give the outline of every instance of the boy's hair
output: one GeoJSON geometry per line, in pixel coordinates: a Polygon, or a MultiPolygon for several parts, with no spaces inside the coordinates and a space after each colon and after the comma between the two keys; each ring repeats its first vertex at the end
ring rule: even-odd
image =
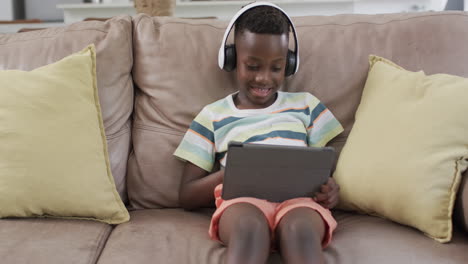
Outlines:
{"type": "Polygon", "coordinates": [[[270,6],[259,6],[251,9],[247,11],[239,17],[235,23],[235,36],[247,30],[253,33],[262,34],[270,34],[281,35],[286,33],[289,37],[290,26],[288,18],[278,9],[270,6]]]}

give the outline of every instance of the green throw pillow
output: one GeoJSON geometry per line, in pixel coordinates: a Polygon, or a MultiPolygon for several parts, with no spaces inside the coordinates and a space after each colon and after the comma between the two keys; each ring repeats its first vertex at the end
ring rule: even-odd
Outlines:
{"type": "Polygon", "coordinates": [[[0,217],[53,217],[87,219],[95,220],[111,224],[118,224],[129,220],[129,215],[116,190],[110,168],[106,142],[96,84],[96,59],[94,46],[90,46],[80,52],[69,56],[55,63],[28,72],[16,70],[0,71],[0,217]]]}
{"type": "Polygon", "coordinates": [[[384,217],[399,223],[415,227],[440,242],[449,242],[452,236],[452,213],[462,173],[467,168],[468,148],[468,79],[445,74],[426,75],[422,72],[410,72],[383,58],[371,56],[369,73],[360,104],[355,116],[356,120],[338,162],[334,177],[341,187],[341,201],[339,207],[384,217]]]}

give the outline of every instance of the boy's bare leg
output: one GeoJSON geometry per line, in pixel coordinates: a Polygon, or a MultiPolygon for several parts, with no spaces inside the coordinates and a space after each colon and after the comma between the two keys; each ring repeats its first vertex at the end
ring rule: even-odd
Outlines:
{"type": "Polygon", "coordinates": [[[219,235],[222,242],[228,246],[226,260],[227,264],[245,264],[250,263],[257,264],[266,263],[270,250],[270,229],[266,218],[260,210],[251,204],[242,203],[232,205],[224,211],[220,219],[219,226],[219,235]]]}
{"type": "Polygon", "coordinates": [[[303,207],[305,208],[296,208],[287,213],[281,220],[278,225],[276,231],[277,241],[284,263],[302,264],[317,263],[324,263],[324,259],[322,251],[322,241],[325,231],[325,225],[322,218],[315,210],[303,207]]]}

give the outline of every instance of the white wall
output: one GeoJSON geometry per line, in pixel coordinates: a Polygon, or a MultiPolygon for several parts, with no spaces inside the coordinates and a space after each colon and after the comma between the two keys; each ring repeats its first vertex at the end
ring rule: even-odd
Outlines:
{"type": "Polygon", "coordinates": [[[440,4],[435,3],[438,1],[430,0],[363,0],[355,2],[355,12],[358,13],[368,14],[381,13],[393,13],[404,12],[425,11],[432,10],[436,9],[443,10],[440,4]],[[437,8],[433,7],[437,6],[437,8]]]}
{"type": "Polygon", "coordinates": [[[14,19],[13,6],[13,0],[1,0],[0,5],[0,20],[12,20],[14,19]]]}
{"type": "MultiPolygon", "coordinates": [[[[417,11],[413,8],[430,10],[432,0],[362,0],[356,2],[355,12],[360,13],[372,14],[373,13],[382,13],[382,10],[385,10],[385,13],[417,11]]],[[[48,21],[55,20],[63,20],[63,11],[55,8],[57,4],[65,4],[82,3],[84,0],[25,0],[25,15],[27,19],[32,19],[36,18],[48,21]]],[[[12,13],[11,8],[11,3],[18,0],[0,0],[0,20],[11,20],[12,13]]],[[[448,9],[462,9],[463,3],[464,0],[449,0],[447,6],[448,9]]]]}

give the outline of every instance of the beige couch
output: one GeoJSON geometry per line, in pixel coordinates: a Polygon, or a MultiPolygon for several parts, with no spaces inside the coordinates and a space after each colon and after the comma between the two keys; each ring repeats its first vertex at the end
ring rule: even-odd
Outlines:
{"type": "MultiPolygon", "coordinates": [[[[106,22],[93,21],[77,23],[66,27],[9,35],[0,35],[0,69],[18,69],[29,70],[55,61],[92,43],[97,47],[97,77],[113,175],[119,192],[131,212],[130,222],[116,226],[91,221],[52,219],[0,219],[0,263],[102,263],[221,263],[226,248],[208,239],[207,231],[212,208],[191,213],[178,208],[178,186],[183,164],[171,155],[195,114],[205,105],[234,91],[236,83],[233,74],[220,71],[217,66],[217,51],[226,23],[212,20],[187,20],[172,18],[155,18],[142,15],[136,17],[120,16],[106,22]]],[[[295,18],[301,49],[301,66],[297,75],[287,79],[284,91],[308,91],[314,94],[328,106],[345,127],[345,132],[330,143],[340,151],[351,129],[368,70],[367,56],[373,54],[383,56],[410,70],[424,69],[427,74],[443,72],[468,77],[468,14],[459,12],[377,15],[345,15],[326,17],[307,17],[295,18]]],[[[454,236],[451,243],[440,244],[423,235],[420,231],[379,218],[334,210],[338,224],[332,244],[325,251],[326,263],[466,263],[468,255],[468,186],[466,172],[457,199],[454,236]]],[[[280,263],[279,255],[272,255],[270,263],[280,263]]]]}

